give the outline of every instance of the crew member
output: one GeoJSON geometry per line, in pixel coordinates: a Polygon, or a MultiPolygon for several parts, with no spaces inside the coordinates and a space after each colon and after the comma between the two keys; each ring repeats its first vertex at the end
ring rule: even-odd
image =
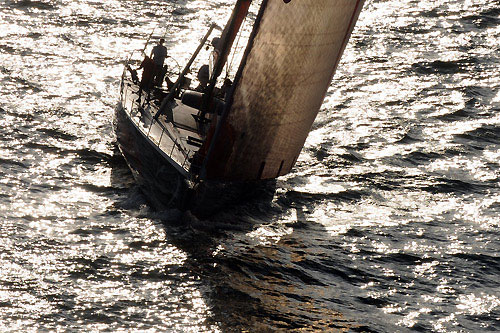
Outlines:
{"type": "Polygon", "coordinates": [[[140,101],[142,92],[144,90],[148,92],[148,100],[150,93],[150,89],[154,74],[155,65],[153,61],[150,57],[146,56],[145,57],[140,66],[139,69],[143,69],[141,80],[139,86],[138,96],[138,100],[136,101],[140,101]]]}
{"type": "Polygon", "coordinates": [[[154,84],[157,86],[161,86],[165,73],[163,65],[165,60],[167,56],[167,48],[163,45],[165,41],[162,37],[156,46],[152,48],[151,57],[154,63],[154,84]]]}

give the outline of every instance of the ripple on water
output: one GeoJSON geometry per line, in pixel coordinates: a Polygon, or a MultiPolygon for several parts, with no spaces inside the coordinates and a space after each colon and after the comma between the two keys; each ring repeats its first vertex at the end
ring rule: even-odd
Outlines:
{"type": "Polygon", "coordinates": [[[493,1],[367,1],[325,103],[296,167],[290,175],[278,181],[276,194],[258,202],[244,202],[205,221],[174,210],[153,213],[116,148],[110,119],[117,100],[121,63],[132,50],[140,50],[157,21],[163,21],[152,36],[156,40],[166,29],[169,53],[183,64],[212,19],[223,26],[232,1],[55,1],[1,1],[0,6],[0,83],[0,174],[0,290],[0,331],[57,330],[92,331],[349,331],[358,332],[437,331],[499,331],[498,265],[500,196],[498,189],[499,129],[497,115],[499,108],[497,63],[499,8],[493,1]]]}

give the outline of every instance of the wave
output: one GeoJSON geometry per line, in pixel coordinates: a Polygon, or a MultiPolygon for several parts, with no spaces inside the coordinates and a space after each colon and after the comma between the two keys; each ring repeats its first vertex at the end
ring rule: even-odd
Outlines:
{"type": "Polygon", "coordinates": [[[469,58],[450,61],[441,60],[437,60],[430,62],[419,62],[412,64],[411,68],[415,72],[419,74],[429,75],[430,74],[451,74],[464,73],[469,71],[471,66],[477,63],[477,59],[471,57],[469,58]]]}
{"type": "Polygon", "coordinates": [[[434,194],[446,193],[449,194],[453,193],[456,194],[462,194],[481,193],[492,187],[488,185],[488,184],[456,179],[451,179],[443,177],[437,177],[428,180],[427,185],[421,186],[420,189],[434,194]]]}
{"type": "Polygon", "coordinates": [[[361,190],[348,190],[336,193],[313,193],[305,192],[294,190],[289,190],[283,195],[278,198],[278,203],[283,206],[288,207],[293,207],[299,204],[307,205],[312,202],[327,201],[342,202],[346,202],[357,201],[369,194],[361,190]]]}
{"type": "Polygon", "coordinates": [[[460,134],[455,135],[456,138],[464,139],[471,142],[475,144],[479,143],[494,144],[498,144],[500,136],[500,125],[486,124],[488,125],[483,125],[473,130],[460,134]]]}
{"type": "Polygon", "coordinates": [[[478,14],[465,16],[460,19],[465,23],[475,25],[477,28],[482,29],[493,27],[500,25],[500,8],[492,8],[483,11],[478,14]]]}
{"type": "Polygon", "coordinates": [[[34,0],[30,0],[12,1],[7,0],[6,4],[11,7],[13,8],[24,9],[30,9],[49,10],[53,10],[58,8],[54,5],[49,1],[44,1],[40,0],[38,1],[34,0]]]}
{"type": "Polygon", "coordinates": [[[0,156],[0,164],[5,165],[17,166],[22,168],[25,169],[29,168],[30,167],[22,162],[10,159],[1,158],[0,156]]]}

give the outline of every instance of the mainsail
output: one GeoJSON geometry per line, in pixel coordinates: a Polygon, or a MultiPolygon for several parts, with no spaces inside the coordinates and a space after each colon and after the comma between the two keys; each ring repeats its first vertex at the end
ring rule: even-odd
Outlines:
{"type": "Polygon", "coordinates": [[[213,135],[207,141],[211,146],[206,157],[202,177],[206,179],[235,180],[250,180],[274,178],[289,172],[295,163],[323,101],[325,95],[363,4],[364,0],[264,0],[255,24],[241,64],[235,79],[231,97],[213,135]]]}

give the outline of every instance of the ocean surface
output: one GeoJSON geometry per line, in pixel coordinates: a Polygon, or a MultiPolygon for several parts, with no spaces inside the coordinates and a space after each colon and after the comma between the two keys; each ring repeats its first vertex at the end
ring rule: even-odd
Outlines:
{"type": "Polygon", "coordinates": [[[93,332],[323,332],[500,332],[500,2],[492,0],[367,0],[310,136],[293,172],[279,179],[274,195],[230,208],[204,221],[175,210],[157,212],[149,207],[116,146],[112,123],[123,65],[133,50],[141,50],[151,31],[153,41],[165,35],[170,56],[183,66],[212,21],[224,24],[234,0],[159,1],[111,0],[0,0],[0,332],[70,331],[93,332]]]}

